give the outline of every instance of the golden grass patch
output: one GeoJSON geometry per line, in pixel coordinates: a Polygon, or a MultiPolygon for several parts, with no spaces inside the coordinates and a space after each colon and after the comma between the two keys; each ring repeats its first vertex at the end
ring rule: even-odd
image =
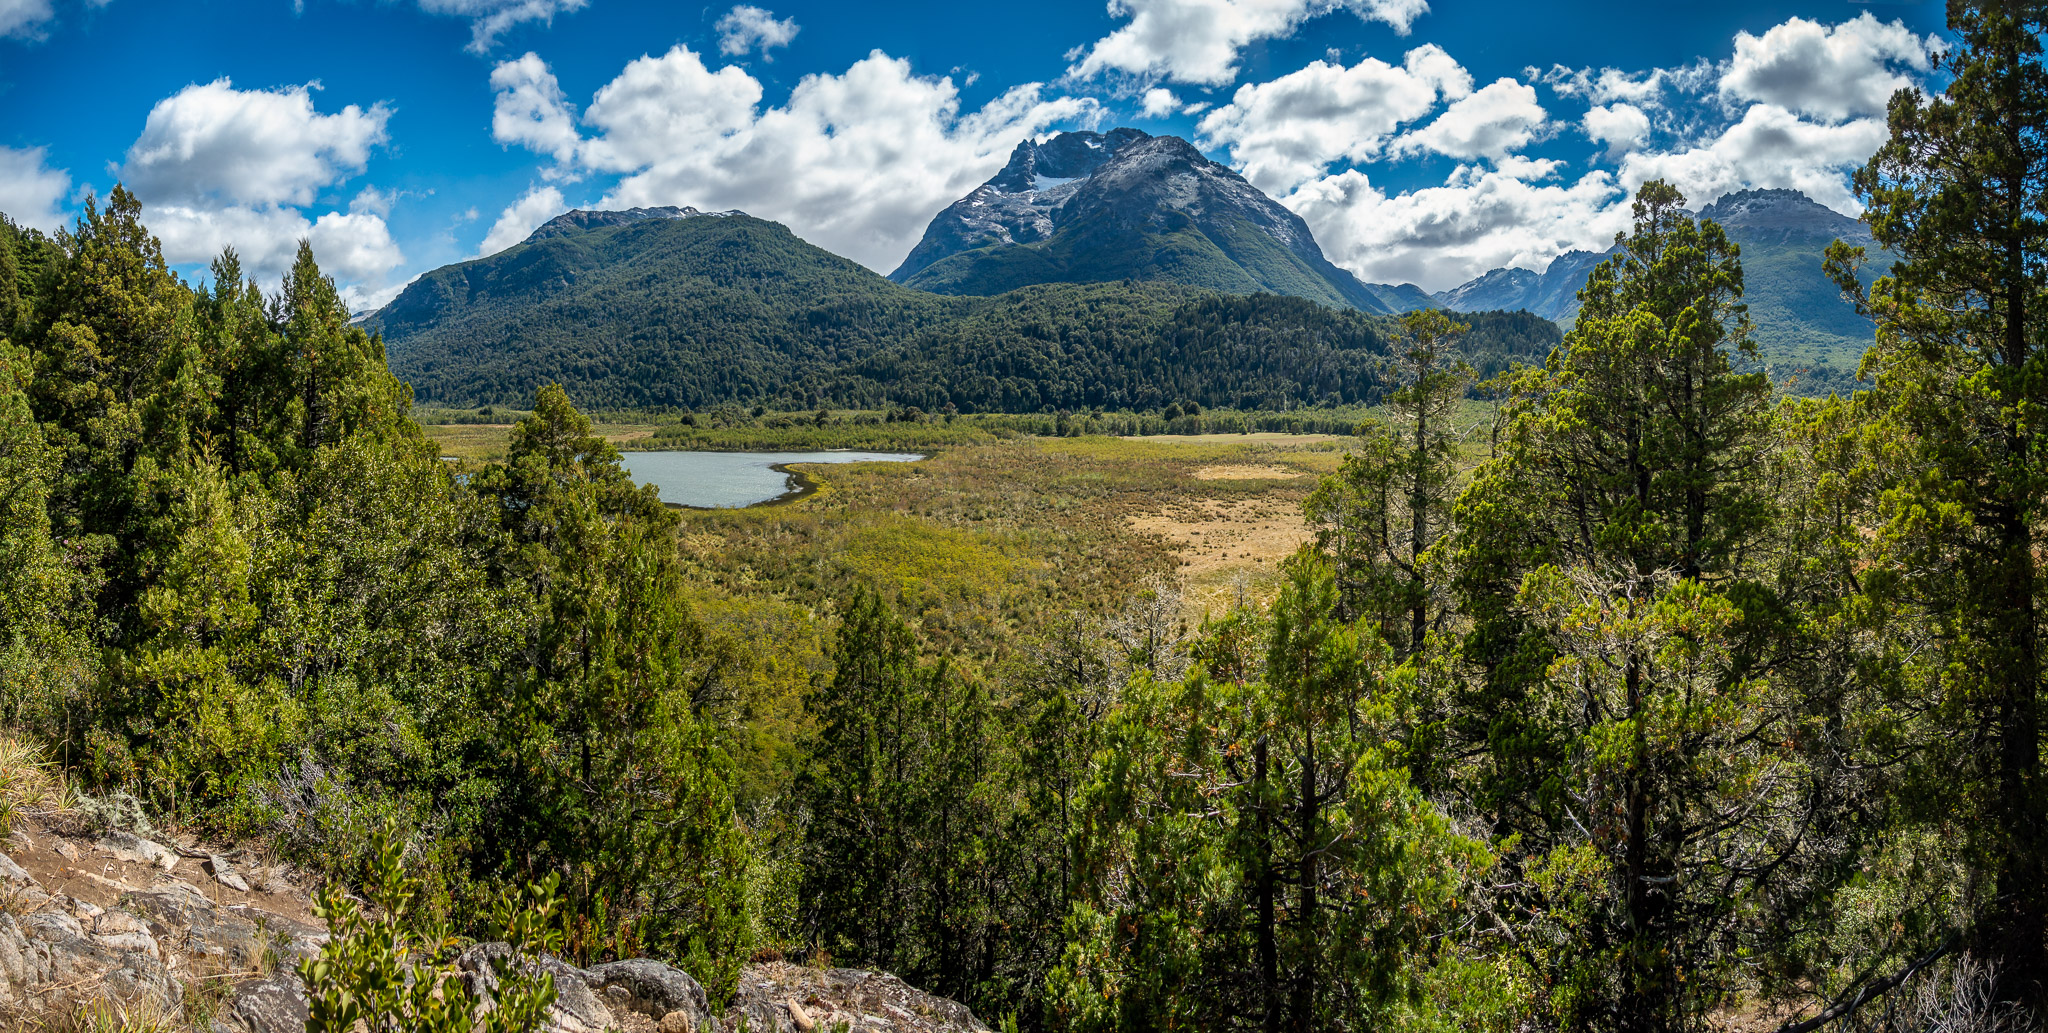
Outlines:
{"type": "Polygon", "coordinates": [[[1207,481],[1238,480],[1262,480],[1291,478],[1302,475],[1300,471],[1277,465],[1219,464],[1201,467],[1193,471],[1192,475],[1195,479],[1207,481]]]}
{"type": "Polygon", "coordinates": [[[1278,564],[1313,536],[1302,516],[1297,495],[1276,492],[1234,499],[1201,498],[1178,501],[1161,510],[1134,515],[1128,522],[1133,532],[1161,536],[1177,550],[1181,573],[1187,578],[1189,607],[1192,612],[1222,612],[1241,589],[1249,588],[1255,596],[1265,596],[1274,582],[1278,564]]]}
{"type": "Polygon", "coordinates": [[[61,774],[41,747],[17,735],[0,733],[0,835],[10,831],[15,818],[27,814],[52,814],[68,810],[71,796],[61,774]]]}

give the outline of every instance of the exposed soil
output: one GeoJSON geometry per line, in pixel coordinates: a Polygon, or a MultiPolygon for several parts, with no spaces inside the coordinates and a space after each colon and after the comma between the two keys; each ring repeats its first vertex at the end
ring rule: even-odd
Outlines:
{"type": "Polygon", "coordinates": [[[1300,471],[1277,465],[1210,465],[1194,470],[1192,475],[1195,479],[1207,481],[1284,479],[1302,476],[1300,471]]]}
{"type": "Polygon", "coordinates": [[[1221,612],[1241,589],[1263,596],[1280,563],[1313,534],[1302,518],[1297,497],[1291,493],[1272,492],[1238,499],[1193,499],[1171,505],[1165,511],[1145,513],[1131,518],[1128,525],[1137,532],[1160,535],[1179,550],[1181,572],[1187,577],[1190,612],[1221,612]]]}

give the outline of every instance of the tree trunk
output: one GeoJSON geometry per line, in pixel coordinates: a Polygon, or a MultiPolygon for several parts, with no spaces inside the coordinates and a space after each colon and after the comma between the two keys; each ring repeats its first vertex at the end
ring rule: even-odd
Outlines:
{"type": "Polygon", "coordinates": [[[1409,651],[1413,654],[1421,649],[1426,631],[1427,615],[1427,597],[1419,558],[1427,548],[1428,507],[1428,400],[1425,393],[1417,407],[1410,500],[1411,522],[1410,567],[1411,621],[1409,651]]]}
{"type": "MultiPolygon", "coordinates": [[[[1997,499],[1996,526],[1999,530],[1995,598],[1990,600],[1996,714],[2000,822],[2006,834],[1995,877],[2000,900],[1989,947],[1999,966],[2001,997],[2022,1002],[2038,1015],[2048,1011],[2048,954],[2044,952],[2044,935],[2048,935],[2048,868],[2042,853],[2048,846],[2048,818],[2041,801],[2039,688],[2041,682],[2035,593],[2037,581],[2033,500],[2023,496],[1997,499]]],[[[2017,378],[2030,357],[2027,338],[2025,256],[2018,240],[2008,243],[2004,355],[2009,377],[2017,378]]],[[[2025,484],[2032,439],[2017,419],[2006,426],[2006,484],[2025,484]]]]}
{"type": "Polygon", "coordinates": [[[1261,999],[1264,1012],[1263,1027],[1268,1033],[1280,1033],[1282,1016],[1275,932],[1274,882],[1271,841],[1271,816],[1266,797],[1268,765],[1268,740],[1262,736],[1254,744],[1254,785],[1258,800],[1257,815],[1258,842],[1255,877],[1257,886],[1257,962],[1259,967],[1261,999]]]}
{"type": "Polygon", "coordinates": [[[1317,944],[1316,940],[1318,861],[1317,839],[1318,804],[1316,786],[1316,755],[1315,730],[1312,722],[1304,731],[1305,746],[1301,778],[1297,850],[1301,854],[1298,867],[1299,891],[1296,964],[1291,1005],[1291,1029],[1297,1033],[1308,1033],[1314,1027],[1317,944]]]}

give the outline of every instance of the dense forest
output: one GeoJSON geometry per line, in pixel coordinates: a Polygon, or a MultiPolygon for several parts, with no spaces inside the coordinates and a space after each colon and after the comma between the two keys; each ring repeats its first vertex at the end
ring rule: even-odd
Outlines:
{"type": "MultiPolygon", "coordinates": [[[[777,544],[746,576],[785,576],[790,607],[829,615],[831,631],[787,735],[757,724],[738,673],[774,636],[716,634],[694,592],[680,516],[633,483],[561,386],[539,388],[503,459],[458,478],[410,416],[411,397],[306,250],[269,296],[224,253],[203,290],[172,276],[124,189],[53,238],[8,227],[0,248],[0,714],[47,746],[82,786],[222,834],[257,837],[346,887],[402,860],[421,879],[419,914],[473,936],[504,888],[541,881],[561,895],[554,941],[579,962],[643,954],[672,959],[724,997],[745,959],[767,955],[883,967],[1021,1028],[1077,1030],[1694,1030],[1745,1022],[1785,1033],[2039,1028],[2048,1009],[2048,785],[2042,766],[2048,282],[2048,97],[2038,5],[1957,2],[1945,94],[1894,97],[1887,142],[1855,177],[1873,237],[1898,263],[1866,288],[1855,248],[1832,248],[1828,270],[1878,325],[1855,394],[1785,400],[1756,368],[1738,249],[1661,181],[1640,188],[1623,249],[1589,276],[1575,328],[1545,361],[1488,378],[1491,425],[1461,441],[1451,420],[1483,373],[1459,353],[1464,327],[1433,311],[1381,328],[1383,405],[1303,512],[1315,537],[1286,564],[1279,591],[1189,627],[1176,600],[1117,569],[1052,571],[1070,590],[974,623],[934,602],[919,573],[863,579],[777,544]]],[[[1171,305],[1195,339],[1259,306],[1306,319],[1278,302],[1171,305]]]]}
{"type": "MultiPolygon", "coordinates": [[[[1390,319],[1275,295],[1235,296],[1164,281],[1034,285],[988,298],[950,298],[906,288],[803,241],[778,224],[735,214],[650,220],[538,235],[504,253],[427,273],[365,323],[390,341],[390,363],[423,403],[447,406],[525,404],[540,385],[560,382],[584,407],[704,409],[727,402],[795,409],[917,406],[927,411],[1048,412],[1088,408],[1147,411],[1176,400],[1246,408],[1355,403],[1374,399],[1390,319]]],[[[1466,351],[1488,373],[1547,354],[1560,337],[1554,324],[1525,312],[1474,313],[1466,351]]]]}

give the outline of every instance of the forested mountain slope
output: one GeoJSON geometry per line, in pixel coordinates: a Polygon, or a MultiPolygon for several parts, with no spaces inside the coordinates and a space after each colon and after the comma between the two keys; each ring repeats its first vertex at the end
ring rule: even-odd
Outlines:
{"type": "Polygon", "coordinates": [[[673,208],[663,217],[613,221],[577,211],[550,222],[520,244],[496,255],[438,269],[419,278],[365,324],[385,335],[394,371],[411,382],[422,400],[456,403],[509,401],[528,396],[537,384],[558,379],[591,405],[697,405],[720,400],[778,397],[808,389],[825,370],[871,353],[879,344],[955,314],[963,304],[899,287],[855,263],[804,242],[780,225],[740,214],[707,215],[673,208]]]}
{"type": "MultiPolygon", "coordinates": [[[[1280,405],[1371,400],[1388,319],[1270,294],[1243,296],[1157,281],[1037,285],[987,299],[946,297],[906,288],[803,241],[778,224],[736,213],[706,214],[689,209],[637,209],[626,212],[572,212],[553,220],[520,245],[494,256],[439,269],[420,278],[365,324],[385,335],[392,368],[424,401],[456,405],[517,402],[545,383],[559,381],[590,406],[705,408],[725,400],[792,406],[914,404],[929,409],[1032,411],[1081,407],[1144,408],[1181,400],[1210,405],[1280,405]]],[[[1541,319],[1518,313],[1476,315],[1467,350],[1484,370],[1546,354],[1560,335],[1541,319]]]]}
{"type": "MultiPolygon", "coordinates": [[[[1880,276],[1890,260],[1874,244],[1866,224],[1833,211],[1796,190],[1768,189],[1729,193],[1700,210],[1698,218],[1716,221],[1741,248],[1746,303],[1754,325],[1754,337],[1765,360],[1783,367],[1817,366],[1833,373],[1830,382],[1852,373],[1872,337],[1872,324],[1855,310],[1821,268],[1826,247],[1837,239],[1871,248],[1865,284],[1880,276]]],[[[1577,293],[1594,267],[1614,252],[1571,251],[1559,256],[1541,273],[1515,268],[1494,269],[1460,286],[1433,294],[1432,301],[1455,311],[1526,309],[1569,327],[1579,312],[1577,293]]]]}

